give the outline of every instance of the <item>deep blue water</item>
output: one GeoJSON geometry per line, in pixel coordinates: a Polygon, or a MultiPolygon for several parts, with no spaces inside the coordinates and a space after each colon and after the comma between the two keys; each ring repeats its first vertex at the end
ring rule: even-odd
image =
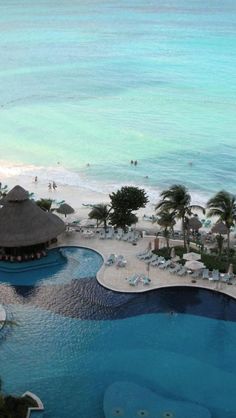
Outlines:
{"type": "MultiPolygon", "coordinates": [[[[162,289],[139,295],[116,293],[103,288],[94,279],[95,270],[89,277],[76,273],[69,278],[71,260],[69,260],[66,273],[66,265],[57,266],[58,270],[52,281],[49,277],[28,286],[19,280],[17,287],[3,282],[0,286],[0,303],[4,303],[9,320],[16,321],[15,325],[6,325],[1,333],[0,344],[0,374],[3,380],[5,390],[20,394],[27,390],[31,390],[38,394],[44,403],[46,408],[43,418],[104,418],[103,409],[103,396],[107,387],[116,381],[127,380],[149,388],[158,394],[171,399],[195,402],[209,409],[213,418],[234,418],[236,413],[235,389],[236,381],[236,364],[235,355],[236,333],[236,302],[229,297],[205,290],[193,288],[182,288],[162,289]],[[61,282],[62,271],[66,280],[61,282]]],[[[73,248],[73,255],[81,259],[81,250],[73,248]]],[[[96,253],[91,252],[89,264],[96,253]]],[[[32,273],[27,272],[29,279],[32,273]]]]}

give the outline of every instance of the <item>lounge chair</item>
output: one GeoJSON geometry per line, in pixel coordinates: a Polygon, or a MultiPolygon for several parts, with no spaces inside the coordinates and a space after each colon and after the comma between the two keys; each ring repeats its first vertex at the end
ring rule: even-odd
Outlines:
{"type": "Polygon", "coordinates": [[[148,251],[150,252],[144,255],[145,256],[140,256],[139,259],[143,260],[147,260],[152,258],[153,254],[152,251],[148,251]]]}
{"type": "Polygon", "coordinates": [[[220,279],[222,282],[229,283],[230,281],[233,277],[231,274],[227,273],[223,275],[223,277],[222,275],[220,279]]]}
{"type": "Polygon", "coordinates": [[[195,271],[191,274],[191,278],[196,279],[202,277],[202,275],[203,273],[201,269],[195,271]]]}
{"type": "Polygon", "coordinates": [[[182,269],[182,266],[179,264],[177,264],[173,267],[168,269],[168,270],[171,274],[175,274],[176,273],[182,269]]]}
{"type": "Polygon", "coordinates": [[[219,270],[214,269],[212,272],[212,276],[210,277],[209,278],[210,281],[218,281],[220,279],[219,270]]]}
{"type": "Polygon", "coordinates": [[[144,260],[145,263],[150,263],[156,261],[158,257],[156,254],[153,254],[152,257],[144,260]]]}
{"type": "Polygon", "coordinates": [[[159,268],[162,269],[166,269],[166,268],[171,266],[172,262],[171,260],[167,260],[164,264],[159,265],[159,268]]]}
{"type": "Polygon", "coordinates": [[[113,254],[110,254],[106,262],[105,261],[105,265],[110,266],[114,264],[116,260],[116,255],[112,253],[113,254]]]}
{"type": "Polygon", "coordinates": [[[127,279],[129,284],[129,285],[134,286],[136,286],[140,280],[140,276],[136,274],[133,275],[127,279]]]}
{"type": "Polygon", "coordinates": [[[161,257],[157,257],[156,261],[152,261],[151,264],[152,266],[156,267],[160,265],[161,264],[165,263],[165,261],[166,261],[164,257],[160,256],[161,257]]]}
{"type": "Polygon", "coordinates": [[[180,269],[177,273],[177,275],[181,277],[187,274],[187,269],[184,265],[181,269],[181,271],[180,269]]]}
{"type": "Polygon", "coordinates": [[[123,255],[119,255],[117,258],[116,265],[118,267],[125,267],[127,263],[127,260],[125,259],[123,255]]]}
{"type": "Polygon", "coordinates": [[[209,269],[204,269],[202,273],[202,279],[209,279],[209,269]]]}
{"type": "Polygon", "coordinates": [[[145,285],[149,285],[151,281],[151,279],[147,276],[143,275],[139,277],[141,278],[140,279],[144,286],[145,285]]]}
{"type": "Polygon", "coordinates": [[[146,254],[150,252],[150,249],[148,248],[136,254],[137,259],[138,258],[145,255],[146,254]]]}

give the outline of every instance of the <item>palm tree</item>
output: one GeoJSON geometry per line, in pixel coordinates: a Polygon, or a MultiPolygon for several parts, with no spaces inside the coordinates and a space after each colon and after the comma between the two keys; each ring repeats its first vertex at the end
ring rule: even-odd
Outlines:
{"type": "Polygon", "coordinates": [[[226,191],[223,190],[217,193],[216,193],[214,197],[210,199],[207,203],[207,208],[210,209],[207,215],[208,217],[217,216],[225,225],[227,229],[227,255],[229,259],[230,241],[230,229],[234,224],[236,220],[236,203],[235,196],[226,191]]]}
{"type": "Polygon", "coordinates": [[[107,222],[109,218],[111,208],[106,204],[96,204],[98,205],[94,205],[91,211],[88,215],[90,219],[94,219],[97,221],[97,225],[103,223],[105,232],[106,234],[107,222]]]}
{"type": "Polygon", "coordinates": [[[202,206],[196,205],[191,205],[191,197],[186,187],[182,185],[172,185],[169,189],[165,190],[160,194],[161,200],[156,206],[156,210],[160,209],[166,212],[170,212],[176,218],[181,220],[182,224],[183,236],[184,242],[184,246],[186,249],[186,241],[189,241],[189,239],[186,240],[186,232],[188,235],[188,223],[189,217],[193,214],[192,209],[199,209],[205,212],[205,210],[202,206]]]}
{"type": "Polygon", "coordinates": [[[160,226],[163,231],[163,234],[166,240],[166,245],[169,250],[169,241],[170,233],[173,232],[173,228],[176,222],[175,221],[175,216],[174,214],[164,210],[162,210],[158,212],[158,218],[157,222],[160,226]]]}

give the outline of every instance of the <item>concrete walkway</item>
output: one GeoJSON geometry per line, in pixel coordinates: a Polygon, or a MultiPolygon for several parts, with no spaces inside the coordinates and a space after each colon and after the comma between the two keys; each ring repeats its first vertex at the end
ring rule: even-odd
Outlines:
{"type": "Polygon", "coordinates": [[[57,245],[71,245],[88,247],[98,252],[103,256],[105,261],[111,253],[118,255],[123,255],[127,261],[127,266],[118,268],[115,266],[107,266],[103,265],[97,275],[98,282],[103,286],[111,290],[119,292],[138,293],[165,287],[174,286],[185,286],[198,287],[212,290],[223,293],[236,298],[236,283],[231,285],[218,281],[216,282],[203,279],[197,279],[196,282],[192,282],[191,274],[183,277],[172,274],[165,270],[150,266],[150,272],[147,271],[147,264],[136,257],[136,254],[146,249],[151,241],[153,246],[154,237],[149,236],[142,238],[135,246],[130,243],[113,239],[86,238],[79,232],[69,232],[60,236],[57,245]],[[141,282],[134,286],[129,285],[127,278],[136,273],[142,273],[150,277],[151,281],[150,285],[143,285],[141,282]]]}

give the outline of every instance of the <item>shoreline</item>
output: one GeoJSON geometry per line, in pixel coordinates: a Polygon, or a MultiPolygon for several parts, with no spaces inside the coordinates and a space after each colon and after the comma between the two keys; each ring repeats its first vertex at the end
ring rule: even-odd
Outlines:
{"type": "MultiPolygon", "coordinates": [[[[26,166],[22,164],[12,164],[8,161],[0,161],[0,180],[3,186],[8,184],[8,190],[19,184],[31,193],[33,193],[35,199],[45,198],[54,200],[58,202],[63,200],[75,209],[75,213],[66,217],[62,216],[63,220],[70,222],[78,219],[83,220],[88,218],[88,214],[91,209],[88,205],[98,204],[102,203],[109,204],[110,201],[109,196],[110,193],[125,185],[136,185],[129,182],[117,185],[110,189],[110,185],[106,188],[110,191],[101,190],[103,184],[88,184],[88,180],[83,178],[79,173],[73,173],[79,184],[73,185],[67,183],[70,172],[60,165],[56,167],[39,167],[32,165],[26,166]],[[57,186],[57,190],[48,190],[48,182],[56,181],[57,186]],[[38,180],[35,184],[34,177],[38,176],[38,180]]],[[[137,225],[137,229],[141,230],[145,230],[149,233],[157,233],[161,228],[155,223],[143,219],[144,214],[148,217],[155,215],[155,206],[159,199],[160,192],[157,188],[150,196],[149,192],[149,188],[144,185],[137,185],[137,187],[144,188],[149,198],[149,202],[145,208],[142,208],[135,212],[139,219],[137,225]]],[[[194,199],[196,192],[190,192],[194,204],[199,204],[199,200],[194,199]]],[[[176,228],[181,230],[181,226],[178,221],[176,228]]],[[[200,203],[204,205],[206,202],[206,198],[204,203],[200,203]]]]}
{"type": "MultiPolygon", "coordinates": [[[[45,194],[47,190],[47,186],[49,182],[55,181],[57,185],[79,189],[84,193],[92,193],[107,197],[112,192],[125,185],[130,185],[145,189],[149,198],[150,204],[156,204],[159,198],[160,192],[175,183],[173,181],[162,186],[158,185],[158,178],[155,185],[151,184],[147,176],[140,178],[138,182],[137,179],[131,177],[121,181],[119,177],[111,182],[108,175],[106,180],[98,177],[93,171],[93,165],[89,166],[85,165],[76,170],[65,168],[61,162],[53,166],[39,166],[32,164],[26,164],[19,162],[18,163],[5,160],[0,160],[0,180],[3,184],[7,184],[12,187],[18,182],[26,187],[31,188],[34,183],[34,177],[37,176],[39,180],[39,184],[44,187],[44,191],[39,191],[45,194]]],[[[207,200],[211,197],[213,193],[210,189],[208,192],[198,189],[193,189],[186,185],[191,195],[194,204],[204,205],[207,200]]],[[[36,190],[29,190],[34,192],[36,190]]]]}

